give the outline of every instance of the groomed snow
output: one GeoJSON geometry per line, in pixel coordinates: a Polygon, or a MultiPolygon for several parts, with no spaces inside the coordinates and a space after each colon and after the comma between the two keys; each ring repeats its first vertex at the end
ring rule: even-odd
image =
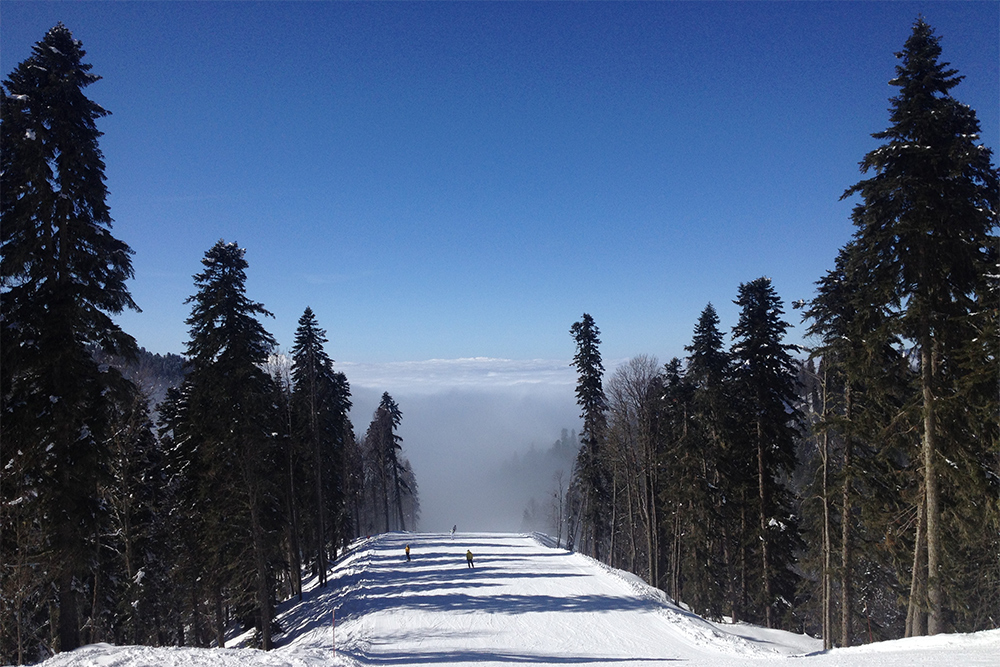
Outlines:
{"type": "MultiPolygon", "coordinates": [[[[301,604],[295,600],[282,604],[279,619],[286,632],[275,639],[279,647],[269,653],[243,648],[211,649],[90,646],[46,660],[45,667],[203,667],[312,667],[320,665],[476,665],[613,665],[621,667],[680,664],[713,667],[744,665],[803,667],[901,667],[957,664],[972,667],[1000,664],[1000,629],[971,635],[946,635],[895,641],[823,653],[818,639],[750,626],[712,624],[669,603],[662,593],[643,584],[637,577],[610,569],[584,556],[555,548],[541,536],[498,534],[413,534],[393,533],[361,541],[334,568],[327,589],[308,588],[301,604]],[[464,555],[469,548],[475,554],[475,569],[468,569],[464,555]],[[410,544],[412,560],[407,563],[403,549],[410,544]],[[331,628],[332,611],[336,610],[336,629],[331,628]]],[[[232,647],[246,643],[246,634],[229,642],[232,647]]]]}

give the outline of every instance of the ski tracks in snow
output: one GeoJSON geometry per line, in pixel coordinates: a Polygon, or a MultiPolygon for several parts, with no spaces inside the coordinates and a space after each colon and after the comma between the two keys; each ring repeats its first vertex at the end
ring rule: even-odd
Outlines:
{"type": "Polygon", "coordinates": [[[497,664],[527,662],[540,665],[573,663],[631,665],[696,660],[701,663],[735,664],[734,659],[774,656],[774,652],[715,629],[713,625],[669,603],[662,594],[637,580],[584,556],[543,545],[542,540],[526,535],[472,534],[395,534],[382,535],[373,542],[364,583],[344,595],[344,608],[357,609],[357,620],[346,620],[347,654],[367,664],[497,664]],[[476,569],[468,569],[464,556],[467,548],[474,552],[476,569]],[[411,546],[412,560],[407,562],[403,554],[406,543],[411,546]]]}

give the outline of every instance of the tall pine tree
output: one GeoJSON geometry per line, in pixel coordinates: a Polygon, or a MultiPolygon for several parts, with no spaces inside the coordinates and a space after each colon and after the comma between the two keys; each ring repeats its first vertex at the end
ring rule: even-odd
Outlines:
{"type": "MultiPolygon", "coordinates": [[[[70,650],[81,644],[80,593],[97,557],[95,539],[100,511],[97,490],[107,465],[107,388],[118,372],[96,365],[87,346],[95,343],[109,352],[134,354],[135,342],[110,319],[125,309],[138,310],[125,284],[133,274],[130,247],[110,234],[112,224],[96,121],[109,113],[85,96],[83,89],[100,79],[83,60],[85,52],[66,27],[58,23],[33,48],[32,55],[11,73],[0,91],[0,259],[2,346],[0,389],[4,427],[3,494],[0,507],[8,508],[14,491],[28,504],[16,511],[30,513],[40,534],[25,537],[24,549],[32,549],[44,564],[38,573],[56,590],[52,617],[59,650],[70,650]]],[[[12,563],[21,546],[4,536],[1,560],[12,563]]]]}
{"type": "Polygon", "coordinates": [[[316,567],[322,587],[326,585],[326,554],[335,533],[333,527],[342,515],[341,507],[345,496],[341,483],[343,466],[345,425],[350,407],[350,391],[345,378],[333,370],[333,362],[322,347],[327,341],[325,331],[320,328],[312,310],[307,307],[298,323],[292,355],[293,411],[296,438],[310,463],[312,502],[307,505],[315,527],[314,550],[316,554],[316,567]]]}
{"type": "Polygon", "coordinates": [[[740,518],[735,503],[725,503],[725,496],[737,487],[733,481],[737,476],[730,450],[734,441],[729,407],[733,373],[731,359],[725,348],[718,315],[710,302],[699,316],[690,346],[684,347],[688,354],[685,378],[692,387],[691,407],[696,440],[703,463],[704,506],[698,520],[706,537],[704,577],[706,581],[704,612],[713,618],[721,618],[727,601],[730,616],[737,619],[740,615],[735,595],[736,572],[733,557],[738,550],[740,518]]]}
{"type": "MultiPolygon", "coordinates": [[[[962,371],[954,358],[970,335],[962,329],[967,314],[976,307],[975,294],[988,267],[990,232],[997,223],[998,180],[989,149],[977,143],[980,127],[974,111],[951,96],[950,92],[963,78],[945,62],[940,62],[941,48],[933,30],[923,19],[918,19],[900,54],[895,77],[890,83],[900,91],[891,101],[891,127],[871,136],[885,142],[865,156],[860,165],[863,173],[875,173],[846,190],[844,197],[859,195],[861,200],[852,213],[858,251],[866,256],[872,278],[894,311],[898,333],[913,343],[919,365],[922,488],[921,512],[926,522],[927,608],[927,631],[932,634],[946,630],[948,605],[943,574],[944,530],[942,524],[942,456],[951,457],[956,435],[942,421],[938,406],[953,394],[962,371]]],[[[907,633],[921,634],[923,610],[914,609],[907,633]]]]}
{"type": "Polygon", "coordinates": [[[403,440],[396,432],[401,422],[402,413],[398,405],[388,392],[384,392],[365,436],[368,463],[368,480],[370,495],[370,522],[377,527],[376,515],[381,514],[381,528],[386,531],[395,529],[405,530],[404,496],[413,492],[407,485],[406,462],[401,453],[403,440]]]}
{"type": "Polygon", "coordinates": [[[387,475],[387,480],[391,482],[389,501],[395,505],[398,530],[406,531],[405,517],[403,509],[403,496],[410,491],[406,485],[405,460],[401,457],[402,439],[396,432],[401,422],[402,413],[397,403],[388,393],[384,391],[377,413],[382,440],[383,465],[387,475]]]}
{"type": "Polygon", "coordinates": [[[198,441],[197,464],[203,467],[197,491],[210,501],[203,506],[209,517],[202,520],[204,553],[216,562],[216,634],[220,640],[223,622],[219,608],[225,588],[253,591],[253,600],[247,607],[256,608],[255,619],[263,649],[271,649],[272,585],[271,565],[280,546],[277,531],[280,519],[280,480],[272,472],[282,469],[282,458],[272,433],[276,432],[272,379],[263,368],[276,343],[256,317],[271,315],[262,305],[247,298],[245,288],[247,263],[242,248],[220,240],[207,252],[202,262],[205,269],[194,277],[198,292],[187,301],[193,304],[189,319],[190,339],[186,345],[191,367],[186,383],[190,437],[198,441]]]}
{"type": "Polygon", "coordinates": [[[733,331],[734,340],[732,354],[736,368],[736,384],[743,397],[745,412],[743,416],[744,439],[748,446],[741,459],[755,461],[757,497],[748,503],[755,508],[758,519],[756,542],[759,549],[761,589],[755,597],[764,612],[764,620],[768,628],[777,627],[783,613],[794,598],[796,580],[791,568],[799,542],[797,520],[793,513],[791,493],[785,482],[796,463],[795,446],[798,428],[796,364],[789,353],[797,347],[783,342],[789,324],[781,319],[783,312],[782,303],[767,277],[740,285],[737,303],[741,309],[739,320],[733,331]]]}
{"type": "Polygon", "coordinates": [[[577,402],[582,411],[583,427],[580,434],[581,446],[576,465],[577,480],[582,492],[582,518],[584,529],[588,531],[587,539],[591,555],[596,558],[600,557],[600,551],[608,531],[606,510],[609,499],[610,475],[603,451],[606,437],[608,407],[603,388],[603,375],[604,369],[599,349],[599,330],[591,315],[584,313],[580,321],[573,324],[570,331],[576,345],[576,350],[572,365],[577,369],[578,379],[576,392],[577,402]]]}

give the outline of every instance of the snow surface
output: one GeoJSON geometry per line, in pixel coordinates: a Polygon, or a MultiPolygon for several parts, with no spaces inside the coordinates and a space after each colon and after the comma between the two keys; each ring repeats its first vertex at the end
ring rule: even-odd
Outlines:
{"type": "Polygon", "coordinates": [[[637,576],[611,569],[584,556],[555,548],[545,536],[476,533],[438,534],[391,533],[360,541],[334,565],[328,588],[318,589],[312,581],[301,603],[294,599],[281,605],[279,616],[284,633],[276,638],[277,648],[270,653],[239,647],[247,642],[249,634],[233,638],[227,649],[117,647],[99,643],[48,659],[44,667],[203,667],[312,667],[322,665],[475,665],[479,667],[525,663],[535,665],[614,665],[620,667],[660,665],[794,667],[900,667],[958,664],[967,667],[1000,665],[1000,629],[968,635],[939,635],[822,652],[819,639],[742,624],[713,624],[670,603],[663,593],[645,585],[637,576]],[[475,554],[475,570],[466,567],[465,550],[475,554]],[[403,549],[410,544],[412,561],[407,563],[403,549]],[[330,627],[335,609],[336,629],[330,627]]]}

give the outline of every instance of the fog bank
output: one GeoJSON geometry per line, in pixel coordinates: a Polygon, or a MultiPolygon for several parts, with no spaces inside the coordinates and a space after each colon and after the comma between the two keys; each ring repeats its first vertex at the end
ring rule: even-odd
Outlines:
{"type": "Polygon", "coordinates": [[[350,414],[358,438],[363,437],[383,392],[389,392],[399,405],[403,415],[399,431],[405,456],[412,462],[419,488],[421,515],[419,531],[446,531],[454,525],[468,531],[520,531],[525,507],[539,483],[528,474],[519,479],[509,461],[533,448],[544,451],[560,438],[562,429],[579,429],[579,409],[575,402],[575,372],[567,361],[535,360],[523,361],[481,358],[380,364],[336,364],[351,383],[354,406],[350,414]]]}

